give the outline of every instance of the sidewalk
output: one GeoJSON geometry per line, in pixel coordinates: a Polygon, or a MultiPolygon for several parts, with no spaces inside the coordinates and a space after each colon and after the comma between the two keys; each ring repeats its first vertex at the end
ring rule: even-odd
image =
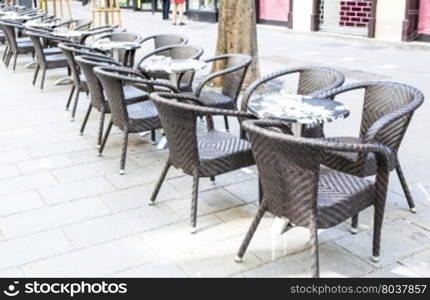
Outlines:
{"type": "MultiPolygon", "coordinates": [[[[164,276],[168,277],[211,276],[247,277],[260,276],[309,276],[309,251],[303,251],[308,238],[308,231],[299,227],[281,236],[273,234],[273,218],[265,217],[252,242],[242,264],[235,264],[234,257],[257,209],[257,182],[255,168],[218,177],[215,185],[202,179],[199,201],[198,234],[191,235],[188,228],[190,203],[191,178],[177,171],[171,171],[155,206],[149,207],[147,202],[167,156],[167,150],[159,151],[149,142],[149,138],[131,134],[126,174],[121,177],[118,172],[122,135],[116,131],[111,135],[103,157],[97,157],[95,146],[99,116],[93,113],[84,136],[77,135],[88,102],[82,94],[75,122],[71,122],[64,108],[70,86],[55,86],[54,82],[65,74],[65,70],[48,70],[44,92],[31,85],[33,70],[24,69],[31,57],[18,58],[16,73],[0,65],[1,98],[0,141],[0,253],[0,277],[33,277],[164,276]]],[[[360,233],[351,236],[347,223],[320,233],[321,277],[430,276],[430,143],[427,120],[430,113],[430,105],[426,102],[414,116],[399,155],[416,201],[418,213],[414,215],[409,212],[396,176],[392,176],[387,203],[386,220],[383,228],[381,262],[376,264],[371,261],[372,208],[360,216],[360,233]]],[[[394,80],[414,85],[430,96],[430,57],[428,51],[400,49],[312,35],[291,34],[268,26],[258,26],[261,70],[263,74],[284,68],[301,65],[326,65],[342,71],[350,82],[361,80],[394,80]]],[[[214,56],[218,25],[188,21],[186,26],[173,26],[170,22],[161,20],[160,14],[123,10],[124,27],[143,36],[159,33],[182,33],[193,43],[205,48],[205,57],[214,56]]],[[[327,126],[330,135],[357,135],[361,106],[358,93],[342,100],[351,108],[352,114],[348,119],[327,126]]],[[[74,17],[90,17],[89,8],[73,2],[74,17]]]]}

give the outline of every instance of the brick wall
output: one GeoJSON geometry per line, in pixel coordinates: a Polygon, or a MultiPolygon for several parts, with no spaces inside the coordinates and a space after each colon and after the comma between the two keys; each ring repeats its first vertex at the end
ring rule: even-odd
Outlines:
{"type": "Polygon", "coordinates": [[[340,10],[340,19],[339,26],[356,27],[367,27],[371,16],[371,12],[372,0],[356,0],[354,1],[341,1],[340,4],[341,5],[340,10]]]}

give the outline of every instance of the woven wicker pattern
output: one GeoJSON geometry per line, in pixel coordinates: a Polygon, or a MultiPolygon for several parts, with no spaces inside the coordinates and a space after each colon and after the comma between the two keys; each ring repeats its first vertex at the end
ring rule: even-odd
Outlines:
{"type": "MultiPolygon", "coordinates": [[[[284,76],[291,76],[299,73],[299,77],[297,89],[297,94],[304,95],[315,95],[331,89],[339,87],[344,83],[345,79],[343,74],[331,68],[306,66],[307,67],[297,67],[281,70],[263,77],[252,83],[244,93],[242,98],[240,110],[243,111],[248,111],[248,104],[251,98],[255,94],[260,93],[260,89],[265,85],[269,85],[276,82],[284,76]]],[[[322,124],[317,126],[308,126],[304,128],[303,135],[309,137],[322,136],[323,134],[322,124]]],[[[282,87],[276,87],[276,89],[280,89],[282,87]]],[[[264,94],[265,90],[262,91],[264,94]]]]}
{"type": "Polygon", "coordinates": [[[123,149],[120,168],[120,174],[124,173],[128,139],[129,133],[138,133],[146,131],[151,131],[153,141],[155,141],[155,130],[161,128],[161,125],[157,110],[154,105],[149,99],[149,92],[153,91],[155,86],[160,86],[176,91],[173,87],[166,85],[147,79],[135,70],[122,67],[95,67],[94,71],[102,86],[107,98],[111,114],[111,119],[100,147],[99,154],[101,155],[113,124],[124,132],[124,138],[123,149]],[[132,104],[126,102],[126,89],[130,90],[128,94],[130,98],[133,93],[137,93],[136,87],[146,93],[138,98],[142,101],[132,104]]]}
{"type": "Polygon", "coordinates": [[[375,217],[373,251],[373,256],[379,256],[381,229],[382,225],[389,173],[387,160],[391,152],[387,147],[376,144],[357,144],[335,143],[322,139],[313,139],[297,138],[279,131],[285,131],[285,125],[279,122],[261,121],[247,121],[242,124],[249,137],[256,162],[263,190],[263,197],[260,209],[238,253],[239,261],[243,256],[247,247],[263,215],[267,211],[278,217],[288,219],[291,224],[309,228],[311,232],[312,275],[317,278],[319,274],[317,228],[328,228],[336,225],[355,215],[360,211],[372,205],[375,207],[375,217]],[[320,167],[322,152],[332,150],[345,152],[374,153],[378,163],[377,179],[375,183],[364,179],[320,167]]]}
{"type": "Polygon", "coordinates": [[[182,170],[185,173],[193,176],[193,194],[191,212],[191,223],[192,231],[195,232],[196,226],[198,187],[198,183],[199,177],[213,177],[255,164],[251,151],[249,143],[230,134],[211,130],[208,132],[198,132],[196,124],[197,118],[203,115],[212,117],[218,115],[223,116],[244,117],[252,117],[250,114],[239,112],[235,110],[228,110],[205,107],[193,96],[180,94],[152,93],[151,98],[155,103],[159,112],[161,121],[167,140],[169,147],[169,158],[158,182],[151,198],[151,203],[154,202],[167,172],[171,165],[182,170]]]}
{"type": "Polygon", "coordinates": [[[150,41],[153,41],[154,45],[154,49],[156,49],[172,45],[184,45],[188,43],[188,39],[184,36],[171,34],[157,34],[159,35],[155,35],[149,36],[143,39],[142,42],[143,43],[150,41]]]}
{"type": "MultiPolygon", "coordinates": [[[[353,84],[321,93],[319,96],[332,98],[338,95],[342,95],[348,91],[364,89],[364,101],[361,126],[359,137],[346,137],[334,138],[334,140],[342,142],[347,141],[353,141],[357,143],[381,143],[391,148],[393,154],[390,158],[389,165],[390,170],[396,169],[407,199],[410,208],[414,211],[415,206],[408,186],[405,180],[397,155],[400,145],[414,112],[424,102],[424,96],[420,91],[413,87],[398,83],[390,82],[360,82],[362,83],[353,84]]],[[[352,153],[345,155],[331,151],[324,154],[323,163],[331,168],[352,174],[357,176],[364,177],[375,175],[377,167],[375,157],[369,154],[352,153]]]]}
{"type": "Polygon", "coordinates": [[[17,69],[16,68],[17,57],[21,54],[32,53],[34,54],[34,48],[31,42],[27,40],[25,41],[19,41],[16,36],[15,28],[20,30],[23,28],[20,24],[13,22],[0,21],[0,25],[5,35],[6,41],[6,49],[4,53],[3,60],[5,63],[6,67],[8,67],[13,55],[14,59],[13,66],[13,70],[17,69]]]}

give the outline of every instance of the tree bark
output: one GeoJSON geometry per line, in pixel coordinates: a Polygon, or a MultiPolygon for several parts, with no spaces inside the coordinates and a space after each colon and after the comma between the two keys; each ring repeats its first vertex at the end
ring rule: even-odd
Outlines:
{"type": "MultiPolygon", "coordinates": [[[[258,56],[257,31],[256,28],[256,13],[255,0],[220,0],[218,32],[216,54],[219,55],[233,53],[240,53],[252,56],[253,61],[247,72],[244,84],[245,86],[256,80],[260,75],[258,56]]],[[[213,71],[219,70],[225,67],[225,62],[219,62],[214,65],[213,71]]],[[[220,85],[223,83],[219,80],[215,84],[220,85]]]]}

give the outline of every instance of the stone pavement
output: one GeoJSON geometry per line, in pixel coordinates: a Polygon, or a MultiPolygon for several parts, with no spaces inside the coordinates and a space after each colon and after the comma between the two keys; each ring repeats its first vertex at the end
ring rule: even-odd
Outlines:
{"type": "MultiPolygon", "coordinates": [[[[159,151],[149,141],[149,137],[131,136],[126,174],[120,177],[118,170],[122,137],[118,131],[111,135],[103,157],[97,157],[95,147],[98,115],[94,112],[84,136],[79,136],[78,131],[88,100],[82,95],[76,121],[70,123],[68,112],[63,111],[70,86],[55,86],[53,82],[65,74],[64,70],[48,70],[45,91],[31,85],[33,71],[25,68],[31,57],[19,58],[16,73],[0,65],[1,98],[0,139],[0,250],[0,276],[58,276],[62,277],[79,276],[167,276],[171,277],[208,276],[252,277],[257,276],[309,276],[308,251],[303,251],[308,237],[307,229],[297,228],[281,236],[274,233],[273,219],[267,215],[258,230],[241,265],[234,263],[234,256],[256,211],[257,187],[255,168],[239,171],[218,177],[215,185],[202,179],[199,203],[198,233],[192,236],[188,230],[191,184],[191,178],[173,170],[163,187],[156,206],[147,206],[148,199],[167,156],[167,150],[159,151]]],[[[426,102],[415,116],[400,152],[400,158],[417,202],[418,214],[410,214],[396,176],[392,177],[387,205],[386,221],[383,229],[381,262],[376,264],[370,261],[371,249],[372,208],[361,215],[359,234],[351,236],[347,223],[320,233],[321,276],[391,277],[430,276],[430,142],[427,123],[430,107],[426,102]]],[[[258,31],[262,73],[298,65],[327,65],[344,72],[349,81],[366,80],[393,80],[411,84],[430,95],[430,59],[428,52],[376,46],[371,43],[348,41],[314,35],[293,35],[282,29],[262,25],[258,31]]],[[[190,22],[185,27],[175,27],[150,13],[124,10],[123,19],[128,30],[145,36],[156,33],[171,32],[182,33],[189,37],[191,43],[203,46],[206,51],[205,57],[213,56],[216,39],[216,24],[190,22]]],[[[357,134],[361,107],[358,93],[342,100],[352,109],[351,118],[328,125],[328,132],[334,135],[357,134]]],[[[75,16],[90,16],[88,9],[73,2],[75,16]]]]}

